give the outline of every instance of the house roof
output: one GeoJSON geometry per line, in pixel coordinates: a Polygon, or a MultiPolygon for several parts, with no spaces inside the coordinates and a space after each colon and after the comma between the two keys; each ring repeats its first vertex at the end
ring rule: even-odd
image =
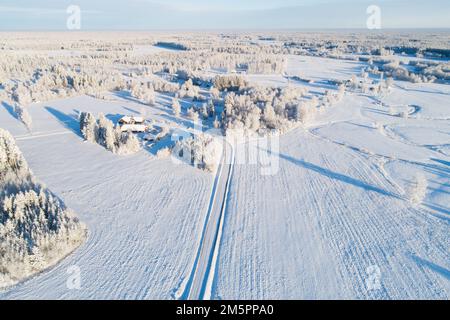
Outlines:
{"type": "Polygon", "coordinates": [[[119,123],[124,123],[128,124],[135,123],[142,123],[144,122],[144,118],[139,116],[123,116],[123,117],[119,119],[119,123]]]}
{"type": "Polygon", "coordinates": [[[124,132],[129,130],[133,132],[145,132],[147,128],[147,126],[143,124],[124,124],[120,126],[121,131],[124,132]]]}

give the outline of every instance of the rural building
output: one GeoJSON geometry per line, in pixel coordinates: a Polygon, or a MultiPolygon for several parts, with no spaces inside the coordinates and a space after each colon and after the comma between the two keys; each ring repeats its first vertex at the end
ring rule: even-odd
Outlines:
{"type": "Polygon", "coordinates": [[[133,116],[125,116],[121,118],[120,118],[118,122],[122,132],[128,131],[137,132],[145,132],[147,129],[147,125],[145,124],[145,120],[143,117],[133,116]]]}

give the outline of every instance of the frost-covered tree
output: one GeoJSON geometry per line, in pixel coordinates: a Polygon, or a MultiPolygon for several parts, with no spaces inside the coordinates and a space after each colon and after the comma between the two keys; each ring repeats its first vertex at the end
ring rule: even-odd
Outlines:
{"type": "Polygon", "coordinates": [[[220,91],[216,88],[214,86],[210,88],[210,94],[212,99],[218,100],[220,97],[220,91]]]}
{"type": "Polygon", "coordinates": [[[32,100],[30,89],[28,86],[26,86],[19,82],[13,89],[11,95],[12,100],[16,102],[18,105],[22,105],[24,106],[29,104],[33,101],[32,100]]]}
{"type": "Polygon", "coordinates": [[[269,128],[275,128],[277,119],[274,109],[271,103],[266,103],[263,114],[263,118],[266,124],[269,128]]]}
{"type": "Polygon", "coordinates": [[[99,113],[98,126],[98,138],[97,142],[108,150],[115,152],[117,143],[116,142],[116,137],[113,122],[108,119],[105,117],[103,113],[99,113]]]}
{"type": "Polygon", "coordinates": [[[178,99],[174,98],[172,101],[172,108],[173,112],[176,117],[180,116],[181,110],[181,106],[178,99]]]}
{"type": "Polygon", "coordinates": [[[136,136],[131,132],[122,133],[120,126],[114,126],[111,120],[107,119],[103,114],[99,114],[99,118],[97,121],[91,113],[87,112],[82,112],[80,115],[80,130],[87,141],[96,142],[112,152],[118,154],[125,155],[134,153],[140,150],[140,143],[136,136]]]}
{"type": "Polygon", "coordinates": [[[28,130],[31,131],[32,125],[32,120],[31,116],[26,108],[21,105],[17,103],[15,106],[14,110],[18,117],[28,130]]]}
{"type": "Polygon", "coordinates": [[[153,87],[150,83],[149,86],[147,88],[143,88],[142,91],[142,93],[140,99],[146,104],[150,105],[154,105],[156,101],[156,95],[153,87]]]}
{"type": "Polygon", "coordinates": [[[314,118],[316,113],[316,109],[313,103],[305,101],[306,102],[299,103],[296,107],[296,120],[300,122],[305,125],[310,123],[314,118]]]}
{"type": "Polygon", "coordinates": [[[12,172],[14,178],[16,177],[19,179],[29,179],[30,171],[29,173],[28,165],[19,149],[16,145],[12,136],[9,132],[0,128],[0,182],[4,182],[12,177],[7,176],[12,172]]]}
{"type": "Polygon", "coordinates": [[[216,108],[213,101],[209,99],[207,107],[208,117],[214,117],[216,114],[216,108]]]}
{"type": "Polygon", "coordinates": [[[188,79],[188,80],[184,82],[179,91],[179,95],[181,98],[186,97],[192,98],[197,97],[199,97],[199,87],[194,85],[193,84],[192,79],[188,79]]]}
{"type": "Polygon", "coordinates": [[[345,94],[346,89],[344,84],[340,84],[338,87],[338,91],[337,98],[338,101],[342,100],[345,94]]]}
{"type": "Polygon", "coordinates": [[[217,116],[216,116],[213,122],[213,126],[215,129],[219,129],[221,125],[220,121],[219,121],[217,116]]]}
{"type": "Polygon", "coordinates": [[[86,112],[81,112],[80,115],[79,119],[80,127],[80,131],[82,134],[85,140],[91,142],[95,142],[97,138],[97,130],[98,132],[97,122],[95,117],[92,113],[86,112]]]}
{"type": "Polygon", "coordinates": [[[198,122],[200,117],[198,112],[194,110],[196,109],[192,107],[190,109],[189,107],[187,114],[190,119],[193,120],[194,123],[197,123],[198,122]]]}
{"type": "Polygon", "coordinates": [[[126,155],[135,153],[139,151],[141,149],[139,141],[135,135],[130,131],[129,132],[123,133],[122,134],[119,141],[117,148],[117,153],[122,155],[126,155]]]}
{"type": "Polygon", "coordinates": [[[205,103],[203,103],[200,110],[200,114],[203,119],[208,119],[209,115],[208,109],[208,105],[205,103]]]}
{"type": "Polygon", "coordinates": [[[211,172],[215,171],[220,161],[220,157],[222,153],[222,145],[213,136],[206,134],[202,134],[194,136],[176,142],[172,152],[174,156],[198,168],[211,172]]]}

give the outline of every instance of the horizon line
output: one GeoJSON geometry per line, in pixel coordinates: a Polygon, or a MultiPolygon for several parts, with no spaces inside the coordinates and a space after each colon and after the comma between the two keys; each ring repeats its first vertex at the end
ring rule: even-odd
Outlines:
{"type": "Polygon", "coordinates": [[[358,31],[364,31],[378,33],[385,31],[428,31],[432,30],[439,31],[450,31],[450,27],[404,27],[382,28],[378,29],[356,28],[337,27],[331,28],[323,27],[325,28],[305,27],[303,28],[192,28],[188,29],[184,28],[145,28],[115,29],[102,28],[96,29],[81,29],[77,30],[61,29],[0,29],[0,33],[9,32],[64,32],[71,33],[94,32],[151,32],[155,31],[162,32],[193,32],[212,31],[216,32],[235,31],[252,31],[256,32],[265,31],[273,31],[277,32],[288,31],[358,31]]]}

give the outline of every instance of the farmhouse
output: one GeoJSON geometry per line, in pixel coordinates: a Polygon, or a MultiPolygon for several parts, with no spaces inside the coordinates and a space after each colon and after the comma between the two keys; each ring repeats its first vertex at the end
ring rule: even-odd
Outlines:
{"type": "Polygon", "coordinates": [[[125,116],[120,119],[119,119],[118,123],[120,127],[121,131],[126,132],[124,131],[141,132],[145,132],[147,128],[147,126],[143,117],[131,116],[125,116]]]}

